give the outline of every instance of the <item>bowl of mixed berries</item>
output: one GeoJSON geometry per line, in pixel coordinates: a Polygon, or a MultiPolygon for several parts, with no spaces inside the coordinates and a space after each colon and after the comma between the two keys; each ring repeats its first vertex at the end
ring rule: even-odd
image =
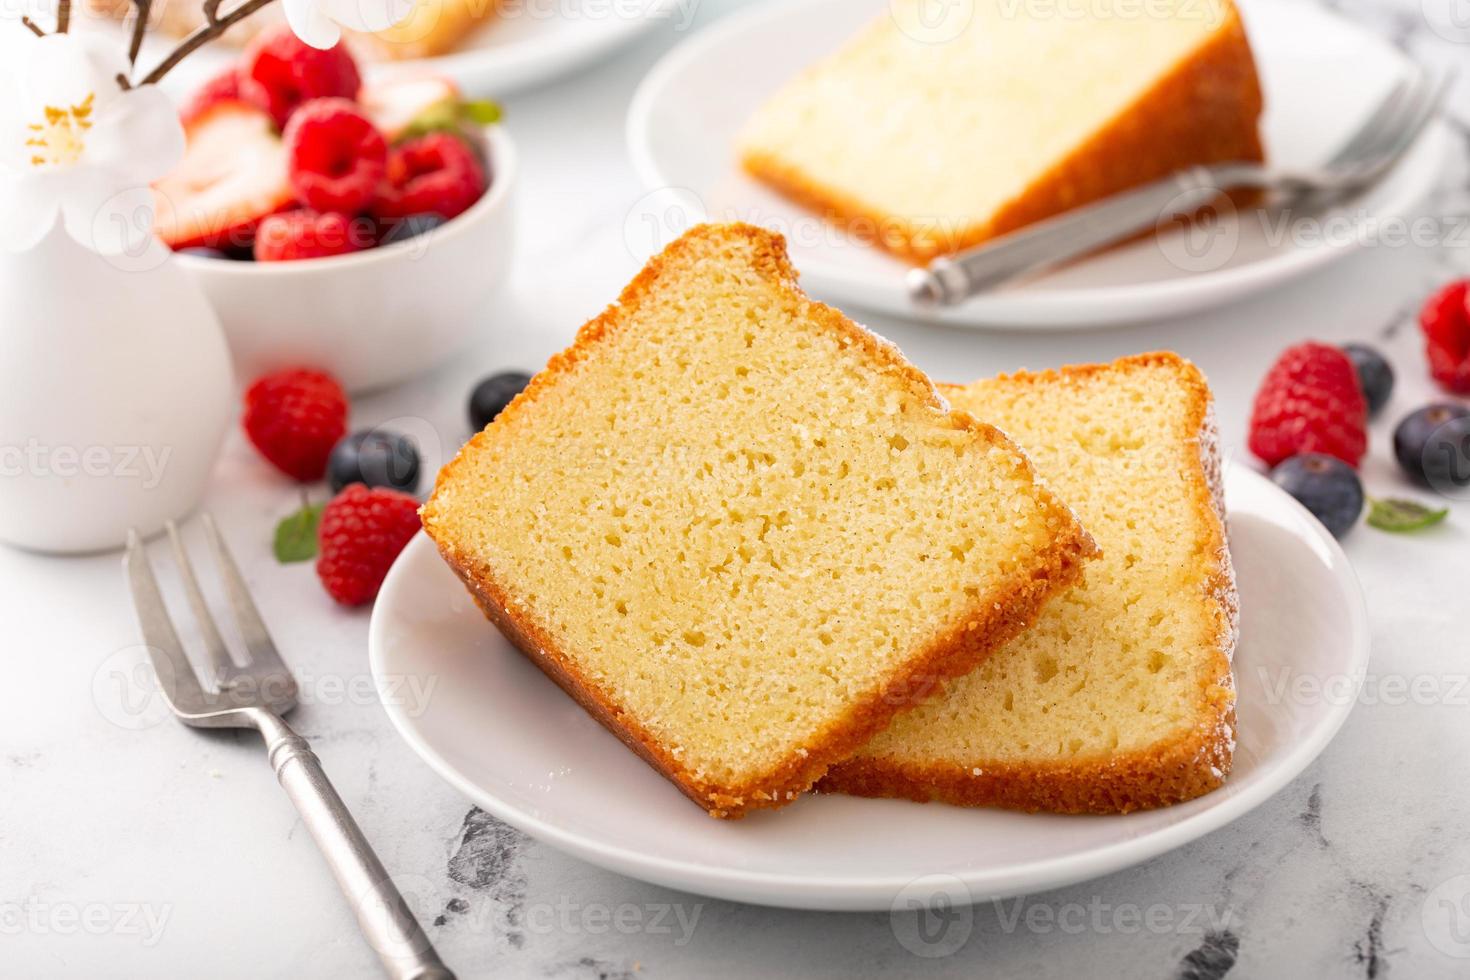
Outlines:
{"type": "Polygon", "coordinates": [[[225,328],[240,376],[254,376],[288,364],[311,363],[329,371],[352,391],[384,386],[428,370],[467,345],[486,322],[487,308],[509,270],[513,232],[510,200],[516,160],[493,103],[466,101],[452,81],[436,77],[402,77],[365,83],[346,48],[313,49],[283,28],[257,36],[238,62],[205,84],[181,109],[187,145],[181,165],[155,185],[157,233],[206,291],[225,328]]]}

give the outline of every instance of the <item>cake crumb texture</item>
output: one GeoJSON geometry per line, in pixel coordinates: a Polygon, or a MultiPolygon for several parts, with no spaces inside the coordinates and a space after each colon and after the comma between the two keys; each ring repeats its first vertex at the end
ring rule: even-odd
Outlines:
{"type": "Polygon", "coordinates": [[[931,384],[889,345],[798,290],[780,237],[748,225],[696,227],[652,260],[612,307],[588,324],[508,408],[443,469],[423,514],[425,528],[491,619],[539,666],[625,742],[715,816],[736,817],[753,808],[785,805],[891,719],[967,670],[1033,620],[1044,599],[1075,581],[1095,546],[1070,511],[1036,480],[1024,454],[997,430],[946,408],[931,384]]]}
{"type": "Polygon", "coordinates": [[[1131,16],[1120,10],[1035,11],[1012,0],[982,0],[954,5],[937,21],[929,0],[893,0],[889,10],[838,50],[787,82],[748,120],[738,139],[742,164],[752,175],[846,227],[853,234],[919,264],[1192,166],[1264,159],[1258,125],[1264,103],[1255,63],[1239,14],[1230,0],[1162,0],[1131,16]]]}
{"type": "Polygon", "coordinates": [[[1225,535],[1218,455],[1209,390],[1197,368],[1173,354],[1149,354],[1102,365],[1010,376],[946,390],[953,404],[997,424],[1026,446],[1041,473],[1078,511],[1104,552],[1087,570],[1086,581],[1051,602],[1033,627],[935,699],[897,720],[850,761],[834,768],[819,788],[826,791],[1066,812],[1120,812],[1169,804],[1201,795],[1221,785],[1232,760],[1234,691],[1230,661],[1236,638],[1236,595],[1225,535]]]}

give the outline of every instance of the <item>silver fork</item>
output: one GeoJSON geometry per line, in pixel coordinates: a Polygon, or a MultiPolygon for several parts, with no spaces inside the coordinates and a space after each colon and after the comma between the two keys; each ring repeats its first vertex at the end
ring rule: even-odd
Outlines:
{"type": "Polygon", "coordinates": [[[1039,223],[966,252],[934,260],[927,268],[912,269],[905,280],[911,301],[920,307],[951,306],[1017,276],[1057,265],[1128,238],[1169,218],[1190,215],[1231,189],[1263,190],[1289,203],[1310,199],[1317,205],[1365,189],[1387,174],[1434,118],[1454,76],[1434,77],[1418,70],[1398,84],[1330,161],[1317,169],[1284,171],[1255,163],[1229,163],[1195,167],[1039,223]]]}
{"type": "Polygon", "coordinates": [[[172,710],[187,725],[206,728],[255,728],[262,734],[272,767],[328,863],[341,889],[354,904],[361,929],[394,980],[454,980],[334,788],[308,744],[280,717],[296,706],[298,684],[278,652],[212,517],[205,515],[202,522],[248,656],[245,665],[234,662],[200,589],[177,527],[171,522],[166,526],[187,599],[204,640],[208,676],[203,682],[190,663],[176,633],[141,540],[135,531],[129,534],[124,563],[142,633],[161,690],[172,710]]]}

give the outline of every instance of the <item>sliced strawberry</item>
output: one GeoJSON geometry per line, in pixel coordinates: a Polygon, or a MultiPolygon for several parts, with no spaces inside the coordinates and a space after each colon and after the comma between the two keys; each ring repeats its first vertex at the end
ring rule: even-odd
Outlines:
{"type": "Polygon", "coordinates": [[[441,107],[451,112],[461,97],[460,91],[452,80],[436,76],[416,76],[381,82],[366,86],[361,90],[358,100],[362,109],[390,143],[398,140],[415,121],[441,107]]]}
{"type": "Polygon", "coordinates": [[[180,118],[185,127],[189,126],[206,111],[218,103],[226,101],[235,101],[240,100],[238,78],[238,73],[235,67],[231,66],[220,72],[202,85],[180,109],[180,118]]]}
{"type": "Polygon", "coordinates": [[[249,248],[260,220],[295,204],[287,177],[287,156],[270,116],[262,110],[240,101],[220,101],[202,112],[186,129],[186,152],[177,169],[154,185],[156,209],[155,233],[174,250],[200,246],[231,250],[249,248]]]}

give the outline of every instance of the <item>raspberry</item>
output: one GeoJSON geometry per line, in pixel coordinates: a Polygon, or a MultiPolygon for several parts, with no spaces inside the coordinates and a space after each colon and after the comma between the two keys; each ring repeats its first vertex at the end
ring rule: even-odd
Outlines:
{"type": "Polygon", "coordinates": [[[248,437],[262,455],[284,473],[303,483],[320,479],[325,472],[330,451],[346,432],[348,405],[345,394],[336,380],[326,373],[309,369],[289,369],[258,378],[245,392],[243,424],[248,437]]]}
{"type": "Polygon", "coordinates": [[[284,127],[297,106],[311,99],[325,97],[355,99],[362,84],[356,64],[342,44],[326,50],[316,49],[299,40],[285,24],[264,31],[254,39],[245,52],[239,72],[239,90],[242,97],[268,112],[279,127],[284,127]]]}
{"type": "Polygon", "coordinates": [[[284,140],[288,155],[290,184],[298,199],[314,210],[352,214],[362,211],[373,201],[377,188],[385,173],[388,150],[386,141],[373,124],[351,101],[338,98],[312,100],[299,108],[285,129],[284,140]]]}
{"type": "Polygon", "coordinates": [[[351,484],[325,506],[320,521],[317,572],[327,592],[338,602],[350,606],[361,605],[375,598],[394,560],[421,527],[417,501],[406,493],[380,488],[371,489],[361,484],[351,484]]]}
{"type": "Polygon", "coordinates": [[[483,194],[486,186],[485,174],[478,159],[462,139],[444,132],[435,132],[409,141],[393,149],[389,156],[385,181],[381,186],[373,209],[378,218],[399,219],[418,214],[436,214],[447,220],[465,211],[483,194]]]}
{"type": "Polygon", "coordinates": [[[258,261],[283,261],[324,257],[355,252],[371,247],[376,239],[376,226],[369,220],[352,218],[336,212],[320,213],[305,208],[267,216],[258,226],[254,244],[254,258],[258,261]]]}
{"type": "Polygon", "coordinates": [[[235,68],[231,67],[216,75],[201,86],[189,100],[180,108],[180,120],[186,128],[213,105],[220,102],[239,100],[238,74],[235,68]]]}
{"type": "Polygon", "coordinates": [[[1366,404],[1353,363],[1339,348],[1309,341],[1286,350],[1267,373],[1257,394],[1250,423],[1249,446],[1253,453],[1272,467],[1295,454],[1316,452],[1328,454],[1356,466],[1366,450],[1366,404]]]}
{"type": "Polygon", "coordinates": [[[1426,340],[1426,350],[1431,376],[1446,389],[1459,393],[1470,393],[1470,303],[1470,280],[1462,280],[1446,286],[1426,303],[1420,315],[1420,324],[1426,340]]]}

